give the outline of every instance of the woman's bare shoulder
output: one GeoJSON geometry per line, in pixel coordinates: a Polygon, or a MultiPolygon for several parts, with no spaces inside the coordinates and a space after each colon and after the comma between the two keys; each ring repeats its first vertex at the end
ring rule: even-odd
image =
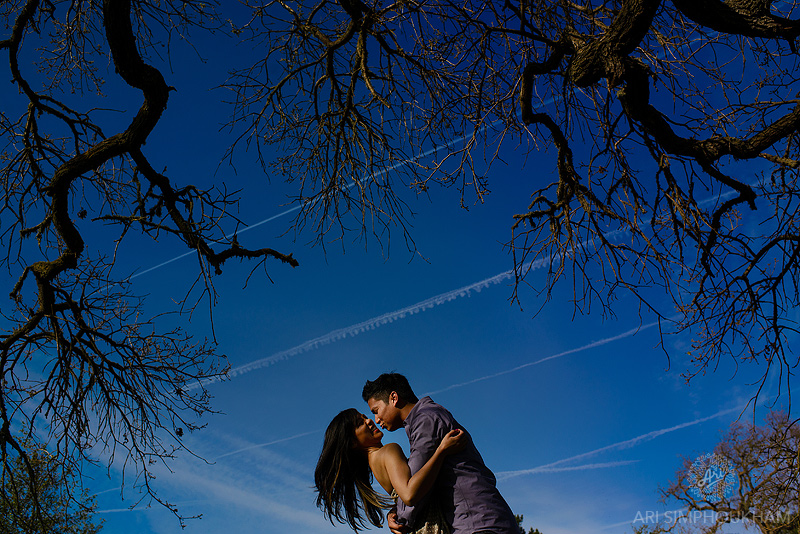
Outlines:
{"type": "Polygon", "coordinates": [[[387,443],[382,447],[382,451],[386,451],[383,453],[396,454],[402,455],[405,459],[405,455],[400,445],[396,443],[387,443]]]}
{"type": "Polygon", "coordinates": [[[384,445],[370,456],[369,463],[375,477],[379,483],[388,493],[392,492],[393,486],[390,479],[389,471],[396,471],[398,465],[404,464],[407,465],[407,461],[401,447],[395,443],[389,443],[384,445]]]}
{"type": "Polygon", "coordinates": [[[384,465],[391,461],[401,460],[407,462],[406,457],[400,445],[396,443],[387,443],[381,447],[377,453],[377,458],[383,466],[384,465]]]}

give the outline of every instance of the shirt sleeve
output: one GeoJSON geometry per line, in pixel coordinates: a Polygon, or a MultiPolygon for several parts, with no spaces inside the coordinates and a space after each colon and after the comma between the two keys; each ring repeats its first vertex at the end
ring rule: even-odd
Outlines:
{"type": "MultiPolygon", "coordinates": [[[[421,413],[416,418],[410,441],[411,448],[408,463],[412,475],[419,471],[422,466],[431,458],[445,434],[450,430],[446,428],[446,422],[434,413],[421,413]]],[[[417,510],[423,510],[434,490],[431,490],[419,500],[416,506],[407,506],[401,499],[397,499],[397,512],[398,522],[413,528],[417,510]]]]}

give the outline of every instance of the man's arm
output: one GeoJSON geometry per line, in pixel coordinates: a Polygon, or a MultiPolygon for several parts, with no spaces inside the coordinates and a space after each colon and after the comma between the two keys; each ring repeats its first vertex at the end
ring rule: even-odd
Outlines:
{"type": "MultiPolygon", "coordinates": [[[[408,463],[411,474],[417,473],[424,464],[432,457],[443,437],[450,429],[445,427],[445,422],[432,413],[420,413],[415,421],[414,427],[410,441],[411,448],[408,463]]],[[[423,496],[415,506],[407,506],[400,498],[397,502],[397,524],[413,527],[417,511],[423,509],[429,500],[431,492],[423,496]]]]}

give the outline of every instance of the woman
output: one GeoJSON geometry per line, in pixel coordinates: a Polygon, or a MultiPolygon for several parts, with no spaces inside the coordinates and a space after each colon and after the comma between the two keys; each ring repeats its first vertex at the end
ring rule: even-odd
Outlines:
{"type": "MultiPolygon", "coordinates": [[[[315,485],[318,492],[317,503],[328,519],[346,523],[355,531],[367,527],[361,510],[366,514],[366,519],[375,526],[381,526],[383,517],[382,510],[392,506],[392,500],[375,492],[371,485],[372,475],[391,496],[400,498],[408,505],[413,505],[432,488],[445,457],[464,448],[467,444],[462,430],[453,430],[446,435],[430,459],[418,472],[411,476],[406,457],[398,444],[392,443],[382,446],[383,433],[373,421],[354,408],[341,411],[331,422],[326,432],[322,451],[315,472],[315,485]]],[[[440,518],[428,517],[436,512],[429,506],[431,510],[425,517],[416,519],[422,525],[414,532],[419,533],[428,531],[439,532],[449,531],[440,518]],[[426,528],[425,523],[437,523],[426,528]]]]}

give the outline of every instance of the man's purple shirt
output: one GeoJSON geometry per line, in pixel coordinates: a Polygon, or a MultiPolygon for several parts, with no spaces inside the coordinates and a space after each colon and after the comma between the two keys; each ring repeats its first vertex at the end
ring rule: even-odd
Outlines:
{"type": "MultiPolygon", "coordinates": [[[[398,522],[413,527],[417,509],[422,509],[431,497],[439,500],[446,522],[453,527],[453,534],[471,534],[482,531],[490,531],[497,534],[519,534],[519,528],[511,510],[497,489],[495,476],[485,465],[481,456],[467,432],[468,444],[464,450],[446,457],[433,490],[415,507],[406,506],[401,499],[397,501],[398,522]]],[[[409,466],[412,474],[416,473],[434,453],[442,439],[450,430],[463,428],[448,411],[429,397],[424,397],[418,401],[405,419],[404,423],[410,444],[409,466]]]]}

